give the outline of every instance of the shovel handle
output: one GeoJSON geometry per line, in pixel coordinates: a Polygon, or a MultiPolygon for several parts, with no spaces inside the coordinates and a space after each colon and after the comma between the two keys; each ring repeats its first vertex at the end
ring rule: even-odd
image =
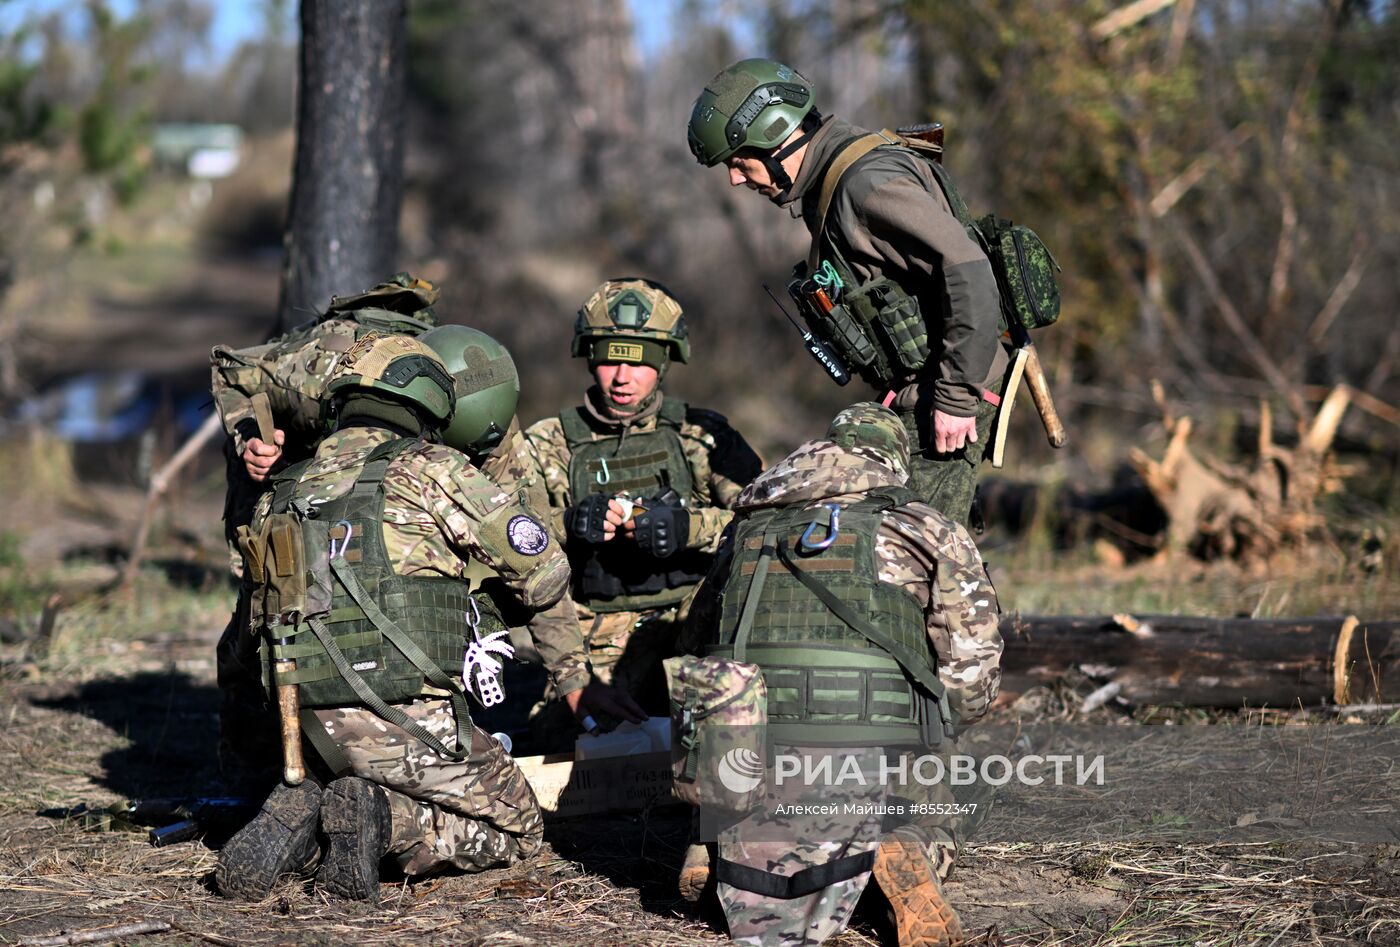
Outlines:
{"type": "MultiPolygon", "coordinates": [[[[276,687],[284,765],[284,782],[290,786],[299,785],[305,778],[305,767],[302,749],[298,687],[295,683],[276,687]]],[[[275,662],[275,671],[292,671],[297,667],[293,659],[275,662]]]]}
{"type": "Polygon", "coordinates": [[[1041,363],[1033,346],[1027,345],[1028,352],[1024,372],[1024,379],[1044,426],[1049,444],[1053,448],[1062,448],[1066,442],[1066,431],[1055,407],[1041,363]]]}

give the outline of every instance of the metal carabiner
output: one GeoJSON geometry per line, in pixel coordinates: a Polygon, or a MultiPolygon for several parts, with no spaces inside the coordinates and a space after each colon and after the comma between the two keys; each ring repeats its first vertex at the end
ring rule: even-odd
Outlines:
{"type": "Polygon", "coordinates": [[[345,534],[338,547],[335,536],[331,536],[329,552],[330,558],[334,559],[342,556],[347,548],[353,534],[353,524],[344,518],[333,525],[332,529],[343,525],[345,528],[345,534]]]}
{"type": "Polygon", "coordinates": [[[474,637],[481,621],[481,617],[478,606],[475,599],[469,598],[468,600],[471,610],[470,612],[464,612],[464,618],[474,637]]]}
{"type": "Polygon", "coordinates": [[[820,524],[816,521],[811,522],[799,540],[799,546],[806,550],[814,552],[825,550],[831,546],[839,534],[839,519],[841,508],[838,504],[822,504],[829,512],[829,518],[826,528],[827,533],[826,538],[819,542],[815,542],[811,539],[813,533],[820,524]]]}
{"type": "Polygon", "coordinates": [[[611,475],[608,467],[606,457],[600,458],[601,470],[595,474],[595,482],[601,485],[607,485],[611,480],[611,475]]]}

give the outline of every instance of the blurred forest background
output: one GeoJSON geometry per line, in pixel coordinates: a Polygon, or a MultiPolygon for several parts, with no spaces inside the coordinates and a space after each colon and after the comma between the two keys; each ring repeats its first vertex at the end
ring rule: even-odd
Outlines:
{"type": "MultiPolygon", "coordinates": [[[[1063,265],[1064,317],[1037,337],[1073,446],[1051,453],[1027,402],[1018,409],[1009,478],[1112,492],[1124,483],[1127,446],[1163,444],[1162,403],[1196,418],[1196,442],[1231,458],[1256,437],[1264,404],[1283,443],[1336,383],[1354,390],[1336,445],[1368,464],[1338,501],[1352,517],[1370,521],[1394,511],[1400,393],[1400,155],[1393,146],[1400,117],[1400,10],[1381,0],[1139,0],[1133,3],[892,0],[476,0],[410,1],[405,189],[399,265],[442,284],[442,317],[483,327],[510,345],[522,372],[527,423],[576,400],[586,369],[566,356],[574,312],[593,286],[610,275],[641,274],[667,283],[686,306],[696,355],[668,377],[669,390],[726,413],[770,461],[821,429],[834,410],[863,393],[831,386],[762,291],[781,284],[807,244],[800,223],[690,158],[683,137],[691,100],[717,68],[746,55],[774,55],[813,79],[821,109],[871,128],[936,120],[947,126],[947,164],[970,204],[1034,226],[1063,265]]],[[[298,28],[296,4],[280,0],[240,6],[238,37],[227,34],[228,9],[200,0],[88,0],[84,3],[0,3],[0,406],[8,436],[46,432],[77,445],[78,481],[139,486],[207,409],[206,353],[213,343],[255,344],[272,330],[294,145],[298,28]],[[229,177],[197,178],[161,144],[160,128],[191,122],[237,125],[239,164],[229,177]]]]}

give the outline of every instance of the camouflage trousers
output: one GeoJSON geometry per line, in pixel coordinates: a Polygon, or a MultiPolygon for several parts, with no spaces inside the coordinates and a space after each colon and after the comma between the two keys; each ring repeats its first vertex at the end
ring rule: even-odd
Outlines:
{"type": "MultiPolygon", "coordinates": [[[[777,746],[774,753],[817,759],[829,754],[837,761],[834,771],[842,772],[847,759],[854,759],[863,779],[809,782],[791,777],[778,784],[771,776],[762,801],[744,820],[719,832],[719,859],[783,878],[842,859],[873,853],[887,833],[894,831],[914,836],[925,851],[930,871],[943,880],[954,864],[959,842],[957,826],[945,817],[931,814],[953,799],[946,786],[912,787],[904,785],[882,786],[879,775],[885,748],[818,749],[777,746]]],[[[872,876],[869,869],[799,897],[779,897],[721,881],[717,890],[733,941],[753,947],[796,947],[819,944],[845,930],[872,876]]]]}
{"type": "MultiPolygon", "coordinates": [[[[998,408],[985,400],[979,402],[976,418],[977,442],[949,454],[937,454],[933,447],[931,402],[921,396],[909,410],[897,403],[894,407],[909,435],[912,446],[910,476],[907,486],[932,507],[965,527],[969,526],[976,490],[978,470],[985,454],[989,453],[992,430],[998,408]]],[[[992,389],[998,393],[1002,385],[999,381],[992,389]]]]}
{"type": "MultiPolygon", "coordinates": [[[[665,716],[670,713],[661,661],[675,653],[676,638],[681,626],[678,609],[673,608],[655,612],[614,612],[589,614],[583,606],[578,606],[582,631],[594,680],[611,685],[630,694],[653,716],[665,716]]],[[[550,746],[559,744],[566,734],[570,743],[579,730],[573,715],[550,683],[546,688],[543,698],[531,711],[531,737],[550,746]]]]}
{"type": "MultiPolygon", "coordinates": [[[[534,793],[518,766],[493,737],[474,727],[469,758],[459,763],[439,756],[424,744],[365,709],[352,707],[314,710],[316,716],[347,757],[353,774],[382,786],[388,797],[392,823],[390,853],[407,876],[420,876],[451,867],[470,872],[506,865],[534,854],[542,845],[543,821],[534,793]]],[[[422,699],[397,706],[431,734],[451,746],[456,723],[449,700],[422,699]]]]}

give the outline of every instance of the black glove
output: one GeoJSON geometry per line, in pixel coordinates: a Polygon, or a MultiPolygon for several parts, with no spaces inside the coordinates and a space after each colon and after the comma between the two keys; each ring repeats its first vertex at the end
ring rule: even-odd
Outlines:
{"type": "Polygon", "coordinates": [[[657,558],[666,558],[686,546],[689,536],[690,523],[688,510],[676,504],[652,505],[656,499],[643,503],[647,508],[634,521],[634,535],[639,548],[657,558]]]}
{"type": "Polygon", "coordinates": [[[611,497],[603,494],[593,494],[584,498],[578,503],[566,509],[564,518],[566,530],[570,537],[591,544],[599,544],[605,542],[604,524],[611,497]]]}

